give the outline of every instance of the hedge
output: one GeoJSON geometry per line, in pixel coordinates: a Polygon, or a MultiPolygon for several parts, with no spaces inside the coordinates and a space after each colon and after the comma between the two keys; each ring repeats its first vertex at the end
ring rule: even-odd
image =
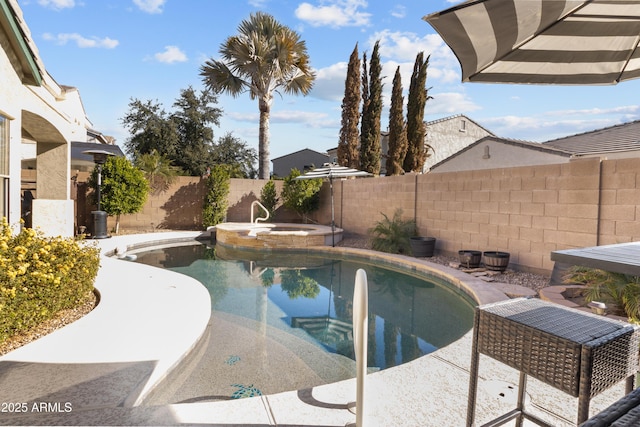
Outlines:
{"type": "Polygon", "coordinates": [[[0,343],[11,336],[28,330],[46,320],[51,318],[61,310],[73,308],[86,299],[93,290],[93,286],[99,267],[99,249],[88,242],[59,237],[46,238],[31,228],[23,228],[19,234],[13,234],[5,217],[0,222],[0,343]]]}

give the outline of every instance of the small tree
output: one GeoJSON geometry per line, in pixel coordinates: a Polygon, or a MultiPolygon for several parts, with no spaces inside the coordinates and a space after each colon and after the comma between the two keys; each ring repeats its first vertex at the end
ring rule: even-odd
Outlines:
{"type": "MultiPolygon", "coordinates": [[[[147,199],[149,191],[149,184],[145,178],[144,173],[133,165],[127,158],[120,156],[110,156],[102,167],[101,202],[101,209],[111,216],[116,215],[115,235],[119,233],[120,219],[120,215],[136,213],[141,211],[147,199]]],[[[89,180],[89,185],[94,191],[93,195],[96,196],[97,184],[97,169],[95,167],[89,180]]]]}
{"type": "Polygon", "coordinates": [[[228,205],[228,196],[230,189],[230,174],[228,168],[223,165],[215,165],[212,169],[206,181],[207,192],[203,209],[203,224],[205,228],[211,226],[224,222],[227,213],[228,205]]]}
{"type": "Polygon", "coordinates": [[[277,192],[274,180],[269,180],[263,187],[261,190],[260,201],[263,206],[268,210],[269,214],[269,220],[272,220],[274,216],[277,204],[279,200],[277,196],[277,192]]]}
{"type": "Polygon", "coordinates": [[[283,188],[281,194],[284,206],[294,211],[300,215],[306,223],[307,214],[319,209],[320,195],[319,193],[322,186],[322,179],[295,180],[295,178],[301,175],[300,171],[294,168],[289,175],[284,180],[283,188]]]}

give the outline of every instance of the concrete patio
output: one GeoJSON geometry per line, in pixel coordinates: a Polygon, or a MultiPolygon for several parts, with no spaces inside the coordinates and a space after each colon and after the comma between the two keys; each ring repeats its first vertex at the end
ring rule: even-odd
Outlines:
{"type": "MultiPolygon", "coordinates": [[[[211,305],[208,293],[199,282],[172,272],[103,256],[96,286],[101,295],[101,302],[91,313],[72,324],[0,358],[0,402],[28,403],[0,413],[0,425],[194,425],[233,426],[344,426],[356,421],[346,405],[355,399],[355,379],[301,390],[237,400],[146,406],[145,399],[181,362],[190,356],[203,336],[211,317],[211,305]]],[[[471,353],[471,332],[461,339],[433,353],[408,363],[368,375],[365,408],[366,426],[461,426],[465,425],[471,353]]],[[[481,357],[476,420],[480,424],[515,407],[518,373],[486,357],[481,357]]],[[[574,426],[578,400],[530,378],[527,390],[527,407],[531,412],[557,426],[574,426]]],[[[469,291],[481,304],[507,298],[492,285],[458,271],[412,258],[386,255],[390,261],[437,269],[469,291]]],[[[177,239],[196,239],[200,232],[173,232],[113,237],[98,242],[103,255],[148,242],[158,244],[177,239]]],[[[590,413],[595,414],[623,396],[624,387],[622,383],[593,398],[590,413]]],[[[335,251],[360,253],[364,251],[334,247],[335,251]]]]}

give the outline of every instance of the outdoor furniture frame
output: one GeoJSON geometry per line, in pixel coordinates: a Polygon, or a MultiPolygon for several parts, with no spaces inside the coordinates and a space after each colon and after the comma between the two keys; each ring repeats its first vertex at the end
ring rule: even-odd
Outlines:
{"type": "Polygon", "coordinates": [[[578,399],[577,425],[588,419],[590,398],[626,379],[626,394],[632,391],[638,366],[638,346],[640,342],[640,329],[634,325],[536,299],[519,298],[476,307],[468,400],[467,427],[474,426],[476,397],[478,381],[479,355],[484,354],[520,371],[517,404],[515,409],[491,421],[483,426],[498,426],[517,418],[516,426],[521,426],[524,418],[542,426],[551,425],[524,410],[527,374],[578,399]]]}

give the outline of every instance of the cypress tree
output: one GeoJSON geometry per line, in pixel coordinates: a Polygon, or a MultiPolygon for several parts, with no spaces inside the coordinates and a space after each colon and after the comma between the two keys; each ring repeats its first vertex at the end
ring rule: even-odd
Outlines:
{"type": "Polygon", "coordinates": [[[403,167],[406,172],[421,172],[427,157],[427,150],[428,146],[425,145],[426,127],[424,123],[424,113],[426,102],[429,99],[426,87],[427,71],[429,57],[423,61],[423,52],[420,52],[416,57],[409,90],[407,109],[407,136],[408,144],[407,153],[404,160],[403,167]]]}
{"type": "MultiPolygon", "coordinates": [[[[382,84],[381,67],[379,51],[379,41],[377,41],[374,46],[370,62],[367,102],[363,106],[363,124],[362,128],[360,152],[361,160],[361,168],[366,171],[376,175],[380,173],[380,159],[381,155],[380,132],[380,121],[382,109],[382,84]]],[[[363,77],[363,91],[365,87],[363,77]]],[[[363,101],[366,98],[363,92],[363,101]]]]}
{"type": "Polygon", "coordinates": [[[338,163],[342,166],[356,168],[360,168],[359,155],[359,132],[358,127],[360,116],[359,106],[360,100],[360,62],[357,42],[350,57],[347,72],[345,83],[345,91],[342,103],[342,114],[341,127],[338,148],[338,163]]]}
{"type": "Polygon", "coordinates": [[[403,170],[403,163],[407,148],[407,140],[406,129],[403,112],[403,105],[404,99],[402,95],[402,85],[400,71],[399,65],[396,70],[393,82],[389,120],[389,144],[386,162],[386,176],[402,174],[403,170]]]}
{"type": "Polygon", "coordinates": [[[362,145],[368,143],[364,141],[369,135],[370,124],[368,112],[369,104],[369,84],[368,79],[367,56],[366,52],[363,52],[362,67],[363,70],[361,82],[362,88],[361,94],[362,100],[361,120],[360,127],[361,125],[360,136],[359,157],[360,163],[359,168],[363,169],[363,160],[360,155],[362,150],[362,145]]]}

